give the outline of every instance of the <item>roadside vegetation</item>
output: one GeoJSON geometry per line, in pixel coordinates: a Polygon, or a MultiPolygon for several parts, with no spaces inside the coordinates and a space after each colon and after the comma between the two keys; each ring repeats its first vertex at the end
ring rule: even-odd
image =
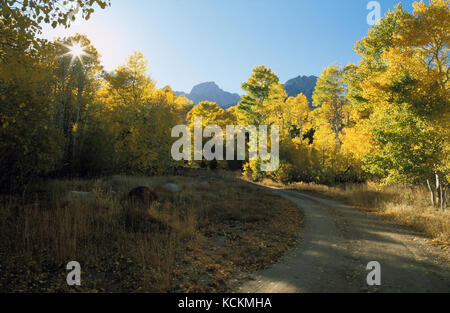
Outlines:
{"type": "Polygon", "coordinates": [[[431,239],[433,243],[439,244],[445,247],[450,247],[450,212],[441,210],[430,204],[430,194],[428,188],[419,186],[414,186],[408,187],[401,185],[392,185],[386,186],[375,183],[358,184],[352,183],[330,186],[311,183],[302,183],[302,182],[287,184],[279,183],[271,179],[264,179],[259,182],[263,185],[276,188],[294,190],[321,197],[341,201],[369,212],[411,227],[416,230],[424,234],[431,239]]]}
{"type": "Polygon", "coordinates": [[[406,187],[401,185],[381,186],[366,184],[349,184],[333,187],[323,185],[299,183],[294,183],[287,186],[287,188],[343,201],[360,208],[411,227],[416,230],[423,233],[435,242],[434,243],[441,244],[448,247],[450,244],[450,211],[442,211],[430,205],[430,197],[429,192],[426,188],[416,187],[406,187]]]}
{"type": "Polygon", "coordinates": [[[276,262],[287,250],[298,242],[303,219],[297,207],[288,201],[229,175],[222,177],[208,175],[208,177],[137,177],[117,176],[107,179],[83,180],[79,179],[57,180],[34,186],[30,200],[25,203],[18,197],[1,197],[0,204],[0,292],[227,292],[245,275],[267,267],[276,262]],[[137,186],[148,186],[159,190],[160,200],[147,208],[127,199],[128,192],[137,186]],[[82,287],[73,288],[66,285],[66,264],[71,261],[78,261],[82,267],[82,287]],[[70,190],[79,190],[94,193],[93,202],[76,201],[69,203],[66,198],[70,190]],[[158,188],[169,182],[175,183],[182,189],[178,194],[158,188]]]}

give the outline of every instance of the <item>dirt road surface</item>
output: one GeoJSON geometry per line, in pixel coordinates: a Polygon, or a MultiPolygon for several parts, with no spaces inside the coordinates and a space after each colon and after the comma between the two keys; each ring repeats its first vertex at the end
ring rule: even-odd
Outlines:
{"type": "Polygon", "coordinates": [[[268,269],[252,275],[238,288],[237,292],[246,293],[323,293],[333,292],[346,293],[387,292],[391,293],[404,292],[450,292],[450,269],[448,252],[429,244],[426,238],[406,227],[395,224],[376,216],[337,202],[293,191],[281,190],[273,190],[277,194],[296,203],[306,216],[302,242],[277,264],[268,269]],[[371,260],[381,263],[381,286],[368,286],[367,277],[370,271],[365,268],[371,260]]]}

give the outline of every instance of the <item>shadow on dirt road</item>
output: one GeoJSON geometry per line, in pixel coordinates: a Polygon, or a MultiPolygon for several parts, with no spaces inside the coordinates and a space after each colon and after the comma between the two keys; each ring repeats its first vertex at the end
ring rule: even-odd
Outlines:
{"type": "Polygon", "coordinates": [[[356,292],[450,292],[450,269],[447,255],[442,257],[442,250],[425,244],[426,238],[406,227],[395,224],[349,206],[330,200],[320,198],[293,191],[272,189],[275,193],[295,203],[305,214],[305,227],[300,245],[289,253],[281,262],[264,271],[254,274],[250,280],[244,282],[236,292],[251,293],[322,293],[335,292],[339,293],[356,292]],[[381,265],[381,273],[382,285],[377,287],[369,287],[366,282],[369,271],[365,269],[370,261],[378,261],[381,265]]]}

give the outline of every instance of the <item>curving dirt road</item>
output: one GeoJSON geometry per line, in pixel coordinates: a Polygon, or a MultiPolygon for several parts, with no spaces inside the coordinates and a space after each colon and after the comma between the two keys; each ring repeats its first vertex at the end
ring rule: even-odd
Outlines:
{"type": "Polygon", "coordinates": [[[426,243],[426,239],[408,228],[389,222],[378,217],[337,202],[316,197],[293,191],[274,190],[275,193],[296,203],[305,214],[305,227],[301,244],[287,255],[281,262],[268,269],[255,274],[241,285],[237,292],[246,293],[276,293],[381,292],[450,292],[450,269],[448,253],[426,243]],[[382,285],[378,287],[369,287],[365,281],[370,271],[366,270],[367,264],[372,261],[378,261],[381,265],[381,275],[382,285]]]}

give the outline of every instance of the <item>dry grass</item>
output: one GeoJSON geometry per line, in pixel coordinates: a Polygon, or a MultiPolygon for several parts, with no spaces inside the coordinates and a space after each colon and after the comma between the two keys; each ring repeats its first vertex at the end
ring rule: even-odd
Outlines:
{"type": "Polygon", "coordinates": [[[240,272],[249,272],[267,267],[274,262],[297,241],[302,222],[301,212],[288,201],[256,188],[231,176],[214,178],[215,177],[162,177],[154,178],[117,176],[109,179],[52,181],[33,189],[33,196],[25,202],[12,196],[0,197],[0,292],[224,292],[229,291],[232,278],[240,272]],[[135,187],[143,185],[153,187],[172,181],[182,187],[183,191],[177,194],[163,193],[161,201],[145,209],[126,200],[127,193],[135,187]],[[66,286],[66,263],[77,260],[82,265],[82,285],[79,289],[66,286]],[[73,190],[95,193],[95,201],[89,204],[77,203],[70,204],[65,200],[67,192],[73,190]],[[209,180],[209,188],[194,188],[195,182],[209,180]]]}
{"type": "Polygon", "coordinates": [[[430,206],[430,196],[427,189],[420,187],[390,186],[379,187],[373,184],[350,184],[337,187],[331,187],[320,185],[300,183],[289,185],[290,188],[305,192],[315,193],[327,197],[337,198],[353,205],[376,213],[385,217],[393,219],[398,222],[412,227],[428,236],[434,240],[446,244],[450,244],[450,211],[443,212],[430,206]]]}

